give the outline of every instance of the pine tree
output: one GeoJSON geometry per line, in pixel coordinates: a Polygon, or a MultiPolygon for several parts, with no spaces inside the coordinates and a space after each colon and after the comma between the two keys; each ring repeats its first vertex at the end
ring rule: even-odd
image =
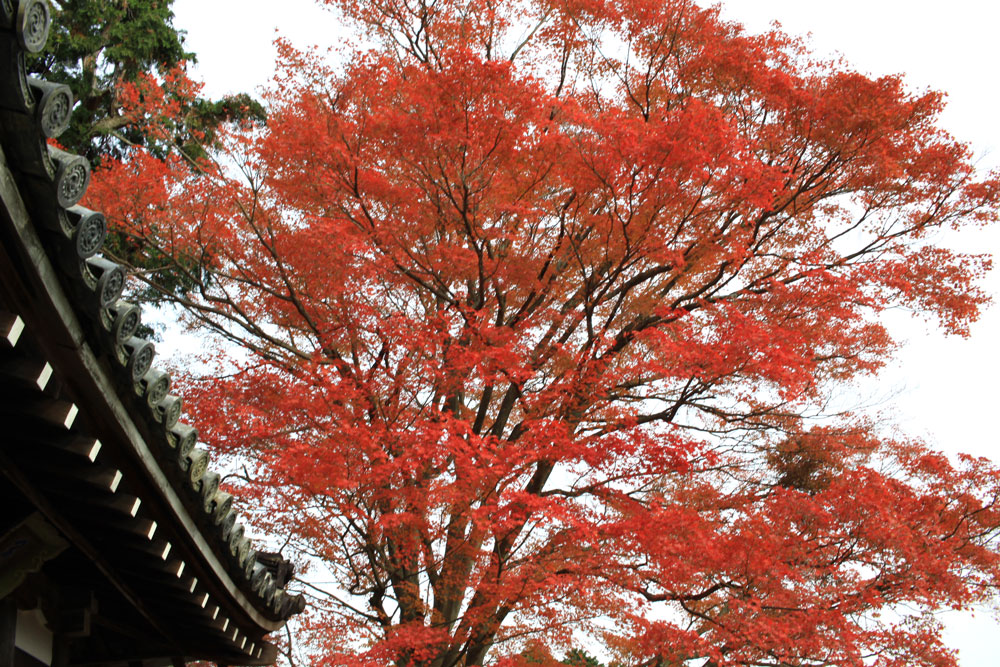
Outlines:
{"type": "Polygon", "coordinates": [[[108,156],[122,158],[138,145],[161,157],[177,148],[193,161],[205,155],[205,147],[213,144],[218,126],[227,121],[262,122],[265,118],[263,106],[245,92],[214,101],[200,96],[183,74],[186,64],[196,62],[195,55],[185,49],[183,32],[173,26],[172,0],[53,0],[53,26],[48,48],[31,63],[30,71],[52,81],[69,85],[78,103],[74,110],[70,127],[59,140],[70,150],[85,156],[95,165],[108,156]],[[168,135],[151,135],[139,120],[128,113],[122,94],[122,85],[144,81],[149,75],[161,83],[166,82],[169,101],[177,106],[168,135]]]}

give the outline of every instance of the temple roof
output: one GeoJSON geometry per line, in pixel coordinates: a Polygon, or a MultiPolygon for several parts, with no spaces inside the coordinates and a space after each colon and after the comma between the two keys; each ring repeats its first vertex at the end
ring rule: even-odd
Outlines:
{"type": "Polygon", "coordinates": [[[26,76],[25,55],[43,49],[51,17],[45,0],[0,1],[0,413],[11,439],[0,446],[0,470],[58,533],[91,560],[125,606],[132,605],[167,653],[234,664],[267,664],[275,659],[275,648],[263,638],[305,607],[303,598],[285,590],[292,567],[278,555],[257,553],[237,518],[232,496],[219,489],[220,475],[211,469],[209,451],[199,446],[196,427],[181,422],[182,398],[170,393],[170,375],[153,367],[154,344],[136,335],[142,317],[140,308],[121,299],[127,273],[100,253],[107,230],[104,215],[78,206],[90,180],[88,161],[49,144],[67,127],[74,100],[68,87],[26,76]]]}

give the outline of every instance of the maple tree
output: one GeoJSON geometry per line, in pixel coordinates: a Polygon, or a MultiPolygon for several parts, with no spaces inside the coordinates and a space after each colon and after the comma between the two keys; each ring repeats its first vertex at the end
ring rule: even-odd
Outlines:
{"type": "Polygon", "coordinates": [[[302,558],[323,563],[334,583],[315,589],[310,621],[300,629],[313,664],[456,666],[547,663],[584,641],[615,663],[634,665],[956,665],[931,611],[991,601],[1000,579],[1000,472],[984,459],[946,457],[858,412],[827,413],[833,392],[883,367],[895,346],[879,315],[890,308],[908,307],[962,336],[987,300],[975,283],[989,261],[934,245],[936,231],[996,221],[1000,178],[975,174],[968,149],[936,127],[941,95],[909,92],[899,77],[871,78],[810,54],[800,41],[776,31],[756,36],[687,0],[474,0],[329,0],[364,35],[337,67],[283,43],[280,87],[269,99],[267,131],[232,130],[223,155],[194,173],[177,158],[138,153],[98,174],[87,197],[137,243],[187,277],[188,291],[163,290],[192,320],[244,351],[233,373],[186,383],[183,394],[206,442],[247,468],[242,490],[269,531],[284,531],[302,558]]]}

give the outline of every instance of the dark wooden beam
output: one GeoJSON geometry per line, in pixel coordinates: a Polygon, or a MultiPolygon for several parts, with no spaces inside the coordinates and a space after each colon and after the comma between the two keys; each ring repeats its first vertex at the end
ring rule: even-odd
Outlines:
{"type": "Polygon", "coordinates": [[[13,665],[15,653],[15,637],[17,617],[17,609],[16,602],[12,595],[0,600],[0,665],[13,665]]]}
{"type": "Polygon", "coordinates": [[[39,511],[82,553],[89,559],[145,621],[169,643],[176,645],[176,638],[157,620],[157,616],[147,606],[141,597],[127,585],[110,565],[105,555],[90,543],[71,522],[67,521],[37,489],[12,463],[10,459],[0,452],[0,470],[21,493],[32,502],[39,511]]]}

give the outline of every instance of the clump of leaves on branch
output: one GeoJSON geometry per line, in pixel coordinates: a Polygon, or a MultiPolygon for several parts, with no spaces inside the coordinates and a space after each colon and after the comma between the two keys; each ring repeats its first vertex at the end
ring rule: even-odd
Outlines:
{"type": "Polygon", "coordinates": [[[929,610],[988,601],[1000,582],[1000,473],[983,459],[949,459],[857,415],[821,417],[832,390],[883,367],[895,346],[878,316],[901,305],[936,319],[946,331],[964,336],[986,300],[976,283],[989,262],[934,246],[936,230],[995,222],[1000,191],[997,176],[976,177],[968,149],[936,127],[941,95],[909,92],[898,77],[871,78],[811,55],[800,42],[776,31],[756,37],[687,0],[331,2],[365,33],[365,44],[334,70],[284,44],[282,87],[270,100],[268,131],[227,136],[230,155],[242,168],[193,177],[181,163],[138,154],[100,174],[90,199],[149,251],[187,271],[193,289],[169,295],[194,319],[250,354],[237,373],[188,387],[189,406],[211,446],[257,464],[247,488],[270,530],[287,530],[303,555],[323,560],[336,580],[313,604],[311,664],[462,666],[535,662],[587,641],[617,665],[681,665],[956,665],[929,610]]]}

